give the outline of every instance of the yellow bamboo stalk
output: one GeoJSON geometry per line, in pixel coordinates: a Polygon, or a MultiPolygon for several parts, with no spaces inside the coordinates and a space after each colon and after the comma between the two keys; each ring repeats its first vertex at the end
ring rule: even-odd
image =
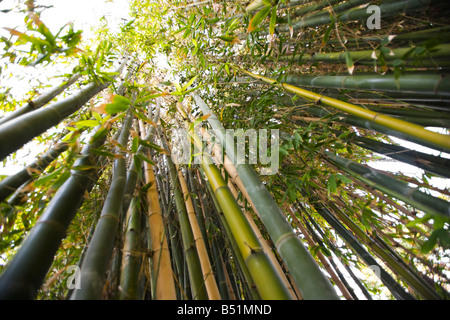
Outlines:
{"type": "MultiPolygon", "coordinates": [[[[226,285],[230,300],[236,300],[236,297],[233,289],[231,283],[225,264],[221,255],[215,258],[218,259],[218,263],[222,264],[226,280],[226,285]]],[[[201,210],[204,218],[206,216],[205,214],[206,210],[204,206],[203,201],[200,201],[201,210]]],[[[199,181],[202,186],[202,187],[206,188],[202,183],[200,178],[200,174],[199,170],[196,170],[196,173],[199,179],[199,181]]]]}
{"type": "Polygon", "coordinates": [[[235,65],[236,69],[258,80],[268,83],[305,98],[340,110],[356,116],[363,119],[368,120],[386,127],[433,144],[441,147],[446,150],[450,150],[450,135],[441,134],[428,130],[421,126],[396,118],[383,114],[375,112],[353,104],[319,94],[284,83],[281,83],[274,79],[255,74],[235,65]]]}
{"type": "MultiPolygon", "coordinates": [[[[150,230],[153,256],[153,268],[155,275],[155,282],[156,280],[155,290],[157,300],[177,300],[170,254],[162,215],[159,200],[159,195],[157,189],[153,166],[146,162],[144,164],[144,176],[146,183],[150,186],[146,194],[148,206],[148,222],[150,230]]],[[[145,136],[144,131],[141,130],[142,134],[145,136]]]]}
{"type": "Polygon", "coordinates": [[[186,206],[188,216],[194,237],[195,244],[198,252],[199,257],[206,288],[210,300],[221,300],[220,293],[214,275],[205,244],[199,225],[190,194],[186,182],[182,173],[180,169],[177,164],[175,164],[177,169],[178,175],[179,180],[186,206]]]}
{"type": "MultiPolygon", "coordinates": [[[[177,161],[176,157],[172,156],[172,160],[177,170],[178,177],[182,191],[190,224],[193,234],[195,243],[198,253],[203,276],[207,293],[210,300],[221,300],[220,293],[216,282],[203,237],[201,232],[188,187],[177,161]]],[[[169,144],[169,150],[171,147],[169,144]]]]}

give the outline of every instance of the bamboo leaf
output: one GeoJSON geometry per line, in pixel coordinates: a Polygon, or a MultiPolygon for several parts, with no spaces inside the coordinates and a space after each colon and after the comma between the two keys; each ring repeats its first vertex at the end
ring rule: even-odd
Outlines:
{"type": "Polygon", "coordinates": [[[43,186],[57,177],[61,172],[63,168],[60,168],[34,181],[34,186],[37,187],[43,186]]]}
{"type": "Polygon", "coordinates": [[[135,153],[135,158],[139,158],[138,159],[146,162],[154,166],[157,166],[156,163],[155,163],[151,160],[145,156],[139,153],[137,153],[136,155],[135,153]]]}
{"type": "Polygon", "coordinates": [[[137,136],[133,138],[132,142],[131,151],[132,153],[136,153],[138,149],[139,145],[139,136],[138,138],[137,136]]]}
{"type": "Polygon", "coordinates": [[[327,43],[330,36],[331,32],[334,28],[335,24],[335,20],[333,16],[333,19],[325,32],[322,39],[321,45],[319,49],[320,52],[323,49],[327,43]]]}
{"type": "Polygon", "coordinates": [[[240,39],[236,36],[222,35],[218,37],[220,39],[228,43],[233,44],[240,43],[240,39]]]}
{"type": "Polygon", "coordinates": [[[121,154],[112,153],[112,152],[104,150],[97,149],[93,149],[90,151],[94,154],[107,157],[109,158],[118,159],[125,158],[125,156],[121,154]]]}
{"type": "Polygon", "coordinates": [[[350,51],[346,51],[345,54],[345,58],[347,67],[349,74],[353,74],[354,68],[355,68],[352,56],[351,55],[350,51]]]}
{"type": "Polygon", "coordinates": [[[99,125],[101,123],[97,120],[83,120],[75,122],[75,123],[79,128],[84,127],[94,127],[99,125]]]}
{"type": "Polygon", "coordinates": [[[138,104],[154,99],[168,94],[164,92],[161,92],[163,93],[151,94],[147,95],[141,98],[136,100],[135,103],[138,104]]]}
{"type": "Polygon", "coordinates": [[[198,75],[196,76],[194,76],[188,83],[183,86],[182,91],[186,90],[188,88],[193,84],[196,79],[197,79],[198,75]]]}
{"type": "Polygon", "coordinates": [[[105,111],[109,114],[113,114],[121,112],[127,110],[131,103],[131,101],[127,98],[123,96],[119,95],[114,95],[112,98],[112,102],[106,105],[105,107],[105,111]]]}
{"type": "Polygon", "coordinates": [[[247,32],[251,32],[254,31],[261,22],[267,17],[271,10],[271,8],[272,7],[266,6],[263,8],[255,14],[255,15],[250,21],[247,32]]]}
{"type": "Polygon", "coordinates": [[[329,195],[330,197],[331,193],[336,193],[337,189],[336,178],[336,174],[335,176],[334,174],[330,176],[327,182],[327,187],[328,197],[329,195]]]}
{"type": "Polygon", "coordinates": [[[275,27],[277,19],[277,6],[275,6],[272,8],[271,15],[269,29],[270,36],[271,34],[272,36],[275,30],[275,27]]]}

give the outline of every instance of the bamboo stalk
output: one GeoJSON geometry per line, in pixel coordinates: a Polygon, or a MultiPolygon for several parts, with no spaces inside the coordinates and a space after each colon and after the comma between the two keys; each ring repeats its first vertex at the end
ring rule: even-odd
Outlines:
{"type": "Polygon", "coordinates": [[[346,242],[360,257],[366,264],[368,266],[375,267],[380,271],[375,273],[397,299],[401,299],[410,300],[414,298],[401,287],[379,264],[355,238],[331,213],[321,202],[316,199],[312,198],[310,202],[314,208],[336,231],[346,242]]]}
{"type": "Polygon", "coordinates": [[[143,262],[143,256],[141,238],[142,229],[141,222],[141,215],[136,199],[133,199],[128,210],[126,220],[126,226],[121,267],[119,295],[119,300],[142,300],[144,296],[144,289],[142,285],[142,281],[144,274],[142,266],[143,262]]]}
{"type": "MultiPolygon", "coordinates": [[[[235,200],[222,177],[221,173],[214,164],[209,156],[203,155],[201,165],[215,194],[237,244],[239,249],[250,272],[258,291],[263,299],[290,299],[290,295],[278,275],[270,261],[264,253],[262,249],[261,245],[235,200]]],[[[193,136],[194,140],[197,140],[195,144],[199,146],[198,142],[198,137],[193,136]]]]}
{"type": "MultiPolygon", "coordinates": [[[[278,273],[281,279],[288,290],[292,299],[297,299],[295,292],[293,288],[286,277],[282,268],[281,267],[272,250],[258,228],[254,221],[252,216],[248,210],[242,209],[242,210],[250,225],[261,244],[265,254],[266,254],[274,266],[278,273]]],[[[228,181],[228,186],[231,192],[238,203],[243,208],[243,204],[238,202],[238,195],[237,191],[234,187],[231,180],[228,181]]]]}
{"type": "Polygon", "coordinates": [[[316,88],[329,88],[344,89],[365,90],[391,92],[403,92],[411,94],[422,94],[450,96],[450,79],[444,75],[436,74],[411,72],[403,74],[398,78],[393,74],[386,74],[382,75],[374,74],[365,74],[343,75],[324,76],[286,75],[281,78],[281,82],[292,85],[310,86],[316,88]]]}
{"type": "MultiPolygon", "coordinates": [[[[10,154],[20,148],[35,137],[41,134],[57,124],[78,110],[93,97],[107,87],[110,83],[97,84],[99,83],[91,83],[72,96],[60,101],[54,103],[46,107],[35,110],[22,115],[10,121],[3,123],[0,127],[0,161],[4,159],[10,154]]],[[[117,71],[119,74],[127,62],[123,62],[117,71]]]]}
{"type": "MultiPolygon", "coordinates": [[[[354,300],[353,296],[352,296],[347,288],[332,268],[327,258],[321,251],[317,251],[317,256],[328,273],[334,282],[341,292],[345,299],[350,300],[354,300]]],[[[291,217],[296,221],[296,225],[302,233],[311,248],[314,248],[316,245],[315,241],[312,238],[308,233],[305,227],[301,223],[290,206],[286,205],[285,207],[289,212],[291,217]]]]}
{"type": "Polygon", "coordinates": [[[324,152],[327,159],[337,166],[337,167],[367,184],[412,206],[427,213],[446,217],[450,217],[450,203],[442,199],[430,195],[420,191],[418,188],[410,188],[407,183],[393,178],[383,173],[366,167],[362,165],[358,164],[327,151],[324,152]]]}
{"type": "MultiPolygon", "coordinates": [[[[185,255],[185,261],[187,265],[187,270],[191,287],[192,298],[198,300],[208,300],[208,295],[205,286],[199,257],[195,243],[195,239],[191,227],[179,180],[177,170],[170,156],[165,155],[165,158],[168,165],[176,205],[178,212],[178,217],[180,224],[182,239],[185,255]]],[[[166,139],[160,134],[161,142],[166,150],[170,150],[169,149],[166,139]]]]}
{"type": "MultiPolygon", "coordinates": [[[[233,253],[233,257],[236,261],[244,281],[243,287],[247,287],[248,294],[250,294],[253,300],[260,300],[261,298],[259,291],[257,289],[256,285],[243,256],[234,237],[230,227],[224,215],[224,213],[211,185],[211,184],[205,181],[206,187],[210,197],[211,198],[218,217],[219,217],[220,225],[222,226],[221,230],[224,230],[227,236],[226,238],[233,253]]],[[[200,168],[199,169],[205,177],[207,179],[205,172],[200,168]]],[[[235,292],[238,292],[237,288],[235,292]]]]}
{"type": "Polygon", "coordinates": [[[240,71],[254,78],[281,88],[305,98],[340,110],[358,117],[372,122],[416,138],[421,141],[425,141],[429,145],[433,145],[438,149],[445,151],[450,152],[450,136],[448,135],[440,134],[426,129],[421,126],[417,125],[395,118],[382,114],[374,112],[352,104],[332,98],[328,97],[309,91],[284,83],[278,83],[276,80],[255,74],[238,67],[235,67],[240,71]]]}
{"type": "Polygon", "coordinates": [[[151,167],[148,163],[144,163],[145,183],[150,186],[147,191],[148,217],[148,223],[150,230],[152,251],[153,269],[156,276],[155,280],[156,284],[155,298],[158,300],[176,300],[175,284],[173,278],[173,272],[171,264],[171,257],[167,240],[167,234],[162,215],[153,167],[151,167]]]}
{"type": "MultiPolygon", "coordinates": [[[[380,13],[383,18],[391,17],[403,12],[413,12],[422,9],[427,6],[435,5],[439,4],[439,1],[433,0],[402,0],[398,1],[390,1],[379,3],[380,13]]],[[[293,24],[294,31],[297,31],[302,28],[323,25],[331,23],[332,19],[336,19],[335,15],[330,15],[328,11],[323,11],[312,15],[303,17],[295,21],[293,24]]],[[[370,16],[372,14],[367,12],[367,6],[363,6],[362,8],[356,7],[343,12],[338,15],[339,21],[343,22],[359,20],[366,21],[370,16]]],[[[280,32],[285,32],[287,28],[280,28],[280,32]]]]}
{"type": "MultiPolygon", "coordinates": [[[[232,181],[237,181],[237,185],[239,185],[239,189],[250,204],[257,215],[259,216],[256,207],[249,196],[237,173],[236,169],[226,155],[223,155],[224,159],[221,159],[222,152],[216,143],[214,146],[214,158],[217,163],[223,163],[227,171],[230,175],[230,179],[227,185],[234,197],[241,207],[244,205],[238,201],[238,193],[233,184],[232,181]]],[[[245,209],[242,210],[259,241],[260,241],[264,251],[276,269],[281,279],[290,293],[292,299],[297,299],[296,295],[293,288],[287,279],[280,265],[274,255],[272,250],[269,246],[256,225],[251,214],[245,209]]],[[[201,133],[211,147],[210,136],[204,128],[201,128],[201,133]]]]}
{"type": "MultiPolygon", "coordinates": [[[[414,47],[397,48],[391,49],[389,55],[383,56],[387,65],[392,65],[394,60],[398,59],[402,59],[404,64],[408,66],[420,65],[422,68],[425,64],[428,66],[437,66],[441,65],[441,58],[448,58],[450,54],[450,44],[441,44],[443,45],[438,45],[425,55],[419,58],[411,57],[403,60],[404,55],[412,50],[414,47]]],[[[355,63],[378,63],[381,52],[380,50],[363,50],[361,51],[351,51],[327,53],[316,53],[312,55],[304,54],[300,54],[297,61],[302,62],[309,62],[311,63],[319,61],[324,62],[330,62],[337,63],[346,62],[348,53],[355,63]]],[[[282,61],[287,60],[292,60],[296,59],[295,55],[282,55],[277,58],[282,61]]]]}
{"type": "MultiPolygon", "coordinates": [[[[237,164],[236,168],[242,181],[244,186],[257,209],[261,219],[265,226],[281,257],[286,264],[288,269],[301,293],[303,299],[338,299],[334,289],[327,278],[321,272],[316,263],[292,229],[278,206],[269,192],[256,174],[253,168],[248,164],[237,164]]],[[[197,105],[204,114],[211,114],[208,120],[220,142],[225,148],[226,152],[232,163],[235,163],[235,149],[234,140],[230,140],[225,134],[225,130],[220,122],[208,107],[198,95],[193,95],[195,101],[197,105]]]]}
{"type": "Polygon", "coordinates": [[[0,181],[0,202],[2,202],[18,188],[25,183],[29,181],[34,177],[36,172],[40,172],[44,171],[46,167],[62,153],[68,149],[68,144],[64,142],[60,142],[46,152],[37,159],[32,163],[20,171],[13,175],[7,177],[0,181]]]}
{"type": "Polygon", "coordinates": [[[448,159],[430,155],[403,147],[384,143],[379,141],[362,137],[356,137],[352,139],[357,145],[375,152],[417,167],[429,172],[443,177],[450,178],[450,161],[448,159]]]}
{"type": "MultiPolygon", "coordinates": [[[[90,169],[88,170],[72,170],[71,175],[58,190],[37,222],[21,245],[19,250],[8,264],[0,277],[0,299],[34,299],[44,279],[69,225],[83,201],[85,193],[94,183],[98,178],[98,170],[90,169]]],[[[88,166],[95,167],[97,163],[90,150],[98,147],[104,143],[104,135],[92,141],[84,147],[80,158],[75,161],[74,167],[88,166]]]]}
{"type": "MultiPolygon", "coordinates": [[[[303,222],[310,233],[319,245],[324,245],[323,241],[320,239],[319,235],[320,235],[324,241],[326,241],[327,246],[331,249],[333,253],[337,256],[339,255],[338,249],[334,245],[325,235],[321,227],[309,216],[311,221],[310,223],[303,215],[302,217],[303,222]],[[319,233],[318,236],[314,230],[315,229],[319,233]],[[313,225],[314,229],[310,226],[313,225]]],[[[353,280],[361,290],[364,295],[368,300],[372,300],[372,297],[360,280],[356,276],[346,261],[342,261],[342,258],[340,258],[340,261],[352,278],[353,280]]],[[[305,208],[298,203],[298,200],[297,205],[305,212],[306,212],[305,208]]]]}
{"type": "MultiPolygon", "coordinates": [[[[399,275],[420,294],[427,299],[433,299],[431,300],[441,299],[438,293],[426,283],[423,279],[410,269],[407,269],[403,266],[393,257],[378,245],[343,212],[336,206],[332,203],[329,203],[337,217],[355,234],[357,235],[359,239],[368,245],[379,257],[383,259],[390,268],[399,275]]],[[[322,194],[323,201],[325,197],[322,194]]]]}
{"type": "MultiPolygon", "coordinates": [[[[400,139],[412,142],[426,146],[433,149],[443,149],[438,147],[434,144],[412,136],[406,134],[393,129],[388,128],[384,126],[374,122],[370,120],[366,120],[353,115],[349,115],[342,113],[336,113],[335,116],[337,118],[336,122],[339,122],[358,127],[376,131],[390,136],[396,137],[400,139]]],[[[325,108],[322,108],[314,106],[309,106],[304,108],[304,110],[313,114],[317,116],[322,117],[332,113],[325,108]]]]}
{"type": "MultiPolygon", "coordinates": [[[[75,291],[71,298],[74,300],[80,300],[101,299],[103,289],[105,282],[106,273],[112,254],[114,245],[114,241],[117,235],[122,208],[126,177],[126,165],[125,152],[117,146],[115,152],[121,156],[114,160],[112,181],[98,222],[81,268],[81,288],[75,291]]],[[[128,139],[133,118],[131,112],[129,111],[122,127],[118,142],[123,146],[127,145],[128,139]]]]}
{"type": "Polygon", "coordinates": [[[206,248],[205,241],[203,238],[192,202],[191,196],[181,170],[177,167],[178,176],[183,194],[183,197],[185,201],[188,216],[191,226],[194,238],[194,242],[197,248],[199,255],[201,265],[206,288],[208,295],[210,300],[221,300],[221,298],[211,265],[206,248]]]}
{"type": "MultiPolygon", "coordinates": [[[[165,194],[165,186],[160,177],[156,176],[157,188],[160,193],[160,203],[163,214],[163,218],[166,224],[167,228],[167,235],[169,239],[171,256],[173,263],[173,278],[175,282],[177,282],[180,287],[183,287],[184,281],[183,276],[181,272],[182,268],[181,266],[182,254],[179,249],[180,247],[178,240],[178,233],[174,225],[176,218],[173,213],[172,206],[172,202],[168,203],[165,194]]],[[[160,168],[160,173],[167,178],[167,172],[166,174],[167,167],[163,167],[166,169],[161,172],[160,168]]],[[[177,300],[181,294],[180,293],[176,289],[177,296],[177,300]]],[[[167,187],[169,187],[169,183],[166,181],[167,187]]],[[[177,286],[174,287],[177,289],[177,286]]]]}
{"type": "Polygon", "coordinates": [[[77,81],[82,75],[78,73],[73,75],[69,79],[58,86],[32,100],[28,101],[26,105],[6,115],[0,119],[0,125],[31,111],[38,109],[50,102],[52,100],[77,81]]]}

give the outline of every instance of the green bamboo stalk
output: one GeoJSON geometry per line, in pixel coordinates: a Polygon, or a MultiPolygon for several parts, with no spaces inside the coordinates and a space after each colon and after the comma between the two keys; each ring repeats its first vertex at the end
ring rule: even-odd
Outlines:
{"type": "Polygon", "coordinates": [[[202,235],[193,205],[189,190],[185,179],[180,168],[175,164],[177,168],[178,173],[178,177],[182,191],[184,200],[186,205],[187,213],[193,234],[195,243],[199,257],[203,275],[205,286],[208,294],[209,300],[219,300],[221,299],[217,284],[215,280],[211,264],[206,247],[205,241],[202,237],[202,235]]]}
{"type": "Polygon", "coordinates": [[[73,75],[69,79],[58,86],[32,100],[28,101],[28,103],[24,106],[6,115],[0,119],[0,125],[31,111],[38,109],[50,102],[52,100],[77,81],[82,75],[78,73],[73,75]]]}
{"type": "MultiPolygon", "coordinates": [[[[358,296],[355,293],[353,288],[347,281],[345,277],[342,273],[340,269],[336,264],[332,256],[330,256],[329,261],[345,286],[351,295],[355,300],[359,300],[358,296]]],[[[309,222],[302,216],[303,220],[298,222],[303,224],[314,241],[319,245],[326,248],[325,244],[317,234],[314,230],[309,222]]],[[[338,258],[338,251],[328,240],[328,246],[335,255],[338,258]]],[[[356,276],[353,280],[361,287],[364,287],[356,276]]],[[[340,261],[344,266],[348,267],[346,262],[340,259],[340,261]]],[[[365,296],[370,300],[372,299],[369,293],[365,296]]],[[[326,239],[323,234],[321,238],[326,239]]],[[[296,211],[292,213],[296,216],[296,211]]],[[[367,293],[367,290],[364,291],[367,293]]]]}
{"type": "MultiPolygon", "coordinates": [[[[301,293],[303,299],[325,299],[329,300],[338,298],[334,289],[327,278],[321,272],[315,261],[303,245],[301,241],[294,232],[270,193],[261,181],[252,167],[247,163],[235,165],[239,175],[249,195],[256,207],[261,219],[267,230],[281,257],[286,264],[288,269],[301,293]]],[[[230,137],[226,137],[225,130],[220,122],[201,98],[197,95],[193,95],[197,105],[204,114],[211,114],[208,119],[211,126],[220,143],[224,146],[227,154],[233,163],[236,163],[236,154],[234,140],[230,137]]]]}
{"type": "MultiPolygon", "coordinates": [[[[380,3],[379,6],[382,19],[383,18],[391,17],[404,12],[412,12],[420,10],[428,6],[441,4],[443,3],[435,0],[402,0],[398,1],[388,1],[380,3]]],[[[328,24],[332,22],[332,19],[336,19],[336,17],[330,15],[329,11],[324,11],[312,15],[303,17],[295,21],[293,24],[294,31],[297,31],[302,28],[314,26],[316,27],[322,25],[328,24]]],[[[355,21],[365,21],[370,17],[372,13],[368,13],[365,5],[363,8],[356,7],[338,14],[338,18],[340,22],[355,21]]],[[[288,28],[280,28],[280,31],[284,32],[288,28]]]]}
{"type": "Polygon", "coordinates": [[[7,197],[13,193],[22,185],[27,182],[32,180],[32,178],[36,176],[35,173],[44,171],[46,167],[62,153],[68,149],[68,144],[65,142],[60,142],[46,152],[37,159],[32,163],[20,171],[13,175],[7,177],[0,181],[0,202],[4,201],[7,197]]]}
{"type": "Polygon", "coordinates": [[[130,204],[126,220],[126,229],[125,233],[121,269],[119,293],[119,300],[142,300],[144,293],[142,283],[144,272],[142,265],[143,263],[143,256],[141,238],[142,227],[141,224],[141,215],[137,203],[137,199],[133,198],[130,204]]]}
{"type": "MultiPolygon", "coordinates": [[[[296,200],[297,207],[301,209],[301,211],[297,211],[298,213],[302,213],[302,220],[305,225],[312,235],[320,245],[324,246],[324,242],[326,242],[327,247],[331,249],[334,254],[339,257],[340,255],[339,250],[325,234],[321,227],[317,223],[309,214],[306,210],[304,206],[296,200]],[[307,215],[310,220],[306,219],[305,215],[307,215]],[[316,234],[316,230],[317,232],[319,235],[316,234]]],[[[351,276],[354,281],[361,290],[368,300],[373,300],[372,297],[365,287],[358,278],[353,272],[346,261],[342,261],[342,258],[340,258],[340,262],[343,264],[347,271],[351,276]]]]}
{"type": "Polygon", "coordinates": [[[280,83],[273,79],[254,74],[239,67],[236,67],[238,70],[264,82],[280,87],[286,90],[309,100],[315,101],[320,103],[337,109],[388,128],[405,134],[414,137],[420,141],[424,142],[428,145],[433,145],[440,150],[450,152],[450,136],[430,131],[420,126],[395,118],[382,114],[371,111],[355,105],[309,91],[284,83],[280,83]]]}
{"type": "MultiPolygon", "coordinates": [[[[49,268],[71,221],[84,200],[85,193],[95,182],[98,178],[98,170],[94,169],[86,170],[71,170],[71,175],[55,194],[42,215],[26,237],[19,250],[8,264],[0,277],[0,299],[31,299],[35,298],[49,268]]],[[[74,167],[95,167],[97,163],[95,157],[91,155],[90,150],[98,147],[103,144],[105,137],[104,135],[95,140],[91,140],[89,144],[84,147],[80,158],[75,161],[74,167]]]]}
{"type": "Polygon", "coordinates": [[[386,74],[382,75],[376,74],[364,74],[346,75],[324,76],[286,75],[281,78],[281,81],[288,84],[298,86],[308,86],[316,88],[330,88],[341,89],[364,90],[391,92],[402,92],[414,94],[416,93],[421,94],[450,96],[450,79],[444,75],[425,73],[416,73],[415,72],[402,74],[398,79],[394,74],[386,74]]]}
{"type": "MultiPolygon", "coordinates": [[[[259,9],[264,6],[265,6],[264,2],[261,0],[254,0],[256,1],[252,1],[246,8],[246,13],[250,13],[255,11],[259,9]]],[[[287,7],[291,7],[300,5],[305,4],[311,2],[313,2],[313,0],[291,0],[287,5],[287,7]]],[[[280,3],[280,8],[286,8],[286,5],[280,3]]]]}
{"type": "MultiPolygon", "coordinates": [[[[317,251],[317,257],[321,262],[323,266],[326,270],[337,287],[338,287],[345,299],[350,300],[355,299],[355,296],[350,293],[349,287],[339,270],[333,263],[331,257],[326,257],[321,251],[317,251]]],[[[308,231],[302,224],[295,214],[290,206],[286,205],[287,210],[290,216],[295,222],[296,226],[304,236],[310,247],[314,248],[317,244],[308,231]]]]}
{"type": "MultiPolygon", "coordinates": [[[[172,190],[174,194],[175,204],[176,204],[181,231],[183,246],[185,254],[185,261],[187,265],[187,269],[191,287],[192,297],[197,300],[207,300],[208,297],[203,279],[202,271],[197,251],[195,245],[195,241],[189,221],[186,208],[178,178],[178,174],[175,165],[172,160],[171,157],[166,155],[165,158],[168,164],[170,177],[172,184],[172,190]]],[[[160,132],[159,135],[163,145],[166,150],[169,150],[167,142],[160,132]]]]}
{"type": "Polygon", "coordinates": [[[375,242],[361,229],[341,210],[337,206],[332,203],[328,203],[336,215],[356,236],[373,250],[386,264],[390,268],[401,277],[424,298],[433,300],[442,299],[439,294],[418,275],[410,269],[406,268],[387,252],[385,251],[375,242]]]}
{"type": "Polygon", "coordinates": [[[147,212],[151,246],[153,255],[152,254],[154,281],[154,295],[155,299],[164,300],[176,300],[176,295],[175,286],[171,261],[171,257],[166,236],[167,234],[167,230],[164,224],[162,213],[161,214],[160,197],[156,185],[154,169],[149,163],[144,163],[145,177],[145,183],[149,186],[146,193],[147,199],[147,212]]]}
{"type": "MultiPolygon", "coordinates": [[[[140,171],[137,167],[137,163],[134,156],[127,174],[127,179],[124,197],[123,211],[126,212],[128,209],[129,204],[133,196],[140,171]]],[[[145,141],[152,142],[154,138],[155,133],[155,129],[152,125],[148,131],[146,135],[143,139],[145,141]]],[[[154,117],[152,120],[154,123],[158,123],[159,119],[160,111],[160,105],[157,100],[157,106],[154,117]]],[[[141,144],[137,150],[136,155],[143,155],[147,148],[148,149],[145,145],[141,144]]]]}
{"type": "Polygon", "coordinates": [[[344,171],[367,184],[418,209],[426,213],[448,217],[450,216],[450,203],[444,200],[425,193],[416,188],[409,187],[407,183],[396,179],[383,173],[364,166],[347,159],[343,158],[328,151],[324,151],[325,157],[339,168],[344,171]]]}
{"type": "MultiPolygon", "coordinates": [[[[181,245],[178,245],[178,238],[179,234],[176,229],[174,223],[175,217],[173,213],[172,206],[172,202],[168,203],[165,193],[165,188],[164,184],[159,176],[156,176],[157,187],[161,194],[160,199],[161,208],[163,212],[163,217],[166,222],[168,232],[168,236],[170,244],[170,250],[174,265],[173,269],[174,273],[174,278],[178,280],[179,287],[183,287],[184,281],[182,270],[183,269],[181,266],[182,254],[179,249],[181,245]]],[[[166,177],[166,181],[168,181],[167,174],[164,170],[161,174],[162,174],[166,177]]],[[[180,295],[179,289],[177,292],[177,296],[179,299],[180,295]]],[[[165,166],[164,169],[168,169],[165,166]]],[[[163,166],[159,166],[160,168],[163,166]]]]}
{"type": "Polygon", "coordinates": [[[446,178],[450,178],[450,160],[448,159],[423,153],[400,146],[385,143],[363,137],[355,137],[351,140],[356,144],[364,148],[408,164],[415,166],[431,173],[439,175],[446,178]]]}
{"type": "Polygon", "coordinates": [[[192,200],[197,219],[203,239],[204,239],[207,250],[211,257],[211,249],[209,241],[207,241],[208,237],[205,224],[203,205],[201,197],[195,181],[191,170],[188,170],[187,173],[189,184],[190,189],[192,194],[196,195],[196,197],[193,197],[192,200]]]}
{"type": "MultiPolygon", "coordinates": [[[[441,27],[429,28],[417,31],[403,33],[399,34],[381,35],[374,35],[364,36],[356,38],[346,38],[346,45],[351,44],[359,44],[360,42],[369,43],[373,42],[380,43],[384,41],[389,40],[389,44],[397,44],[410,41],[414,41],[414,43],[425,41],[436,36],[443,37],[444,39],[448,39],[448,31],[450,30],[450,26],[443,26],[441,27]]],[[[338,39],[331,39],[326,43],[331,43],[333,44],[340,43],[338,39]]]]}
{"type": "MultiPolygon", "coordinates": [[[[218,279],[223,279],[223,283],[219,281],[220,288],[226,291],[222,297],[226,300],[231,300],[239,299],[240,295],[235,281],[234,274],[230,274],[229,270],[230,266],[228,256],[225,255],[228,253],[227,246],[232,254],[238,262],[238,270],[243,274],[242,268],[246,270],[246,274],[249,274],[243,262],[242,257],[237,250],[237,247],[226,222],[219,204],[212,190],[210,185],[206,183],[202,176],[205,173],[199,167],[196,171],[198,189],[204,196],[199,198],[205,222],[208,227],[207,234],[210,235],[211,245],[213,251],[213,255],[216,259],[217,269],[218,274],[222,268],[223,278],[218,275],[218,279]],[[224,232],[218,231],[223,230],[224,232]],[[225,243],[227,241],[228,245],[225,243]]],[[[260,299],[259,295],[256,290],[254,284],[251,291],[254,295],[255,300],[260,299]]],[[[247,284],[253,283],[249,276],[247,284]]]]}
{"type": "MultiPolygon", "coordinates": [[[[338,63],[345,62],[349,54],[355,63],[378,63],[381,52],[380,50],[364,50],[362,51],[351,51],[327,53],[316,53],[312,55],[300,54],[297,60],[295,55],[283,55],[278,57],[278,60],[284,61],[284,60],[313,63],[314,62],[327,62],[338,63]]],[[[450,44],[442,44],[435,47],[425,55],[420,58],[411,57],[406,59],[403,59],[406,53],[410,52],[414,47],[399,48],[391,49],[389,55],[383,56],[387,65],[393,65],[395,59],[402,59],[404,63],[404,66],[409,66],[420,65],[422,68],[425,64],[428,66],[440,66],[442,61],[438,59],[450,57],[450,44]]]]}
{"type": "MultiPolygon", "coordinates": [[[[88,248],[85,259],[82,265],[80,274],[81,280],[81,288],[75,291],[70,299],[77,300],[101,299],[107,269],[111,258],[114,245],[114,241],[117,235],[119,221],[122,209],[123,200],[126,178],[126,165],[125,152],[121,149],[117,147],[115,153],[121,156],[114,160],[112,181],[98,222],[93,236],[88,248]]],[[[118,141],[120,145],[126,146],[128,139],[133,118],[130,110],[123,124],[118,141]]]]}
{"type": "MultiPolygon", "coordinates": [[[[344,240],[366,264],[368,266],[375,267],[380,271],[375,273],[383,283],[397,299],[406,300],[413,300],[414,298],[408,293],[392,278],[390,274],[386,272],[354,236],[342,225],[324,205],[319,199],[312,198],[310,203],[314,208],[336,231],[344,240]]],[[[305,195],[308,193],[304,192],[302,193],[305,195]]]]}
{"type": "MultiPolygon", "coordinates": [[[[35,110],[22,115],[10,121],[3,123],[0,127],[0,161],[4,159],[10,154],[20,148],[28,142],[57,124],[78,110],[94,96],[109,86],[109,83],[106,82],[101,84],[97,83],[91,83],[72,96],[52,104],[46,107],[35,110]]],[[[120,73],[126,64],[126,59],[116,71],[120,73]]]]}

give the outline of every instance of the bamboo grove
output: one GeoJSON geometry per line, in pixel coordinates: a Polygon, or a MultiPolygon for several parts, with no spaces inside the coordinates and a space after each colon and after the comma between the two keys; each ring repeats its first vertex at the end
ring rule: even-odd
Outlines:
{"type": "Polygon", "coordinates": [[[18,163],[29,146],[39,146],[29,154],[37,156],[15,172],[0,179],[0,268],[0,299],[137,300],[348,300],[396,299],[401,300],[448,300],[450,283],[450,134],[450,47],[449,4],[444,1],[389,0],[375,1],[356,0],[156,1],[130,1],[130,19],[113,33],[105,22],[92,39],[82,39],[71,23],[57,32],[48,28],[40,14],[49,9],[35,1],[24,1],[13,9],[24,15],[24,30],[5,28],[8,36],[2,36],[0,154],[5,169],[18,163]],[[63,61],[70,71],[57,74],[62,80],[49,90],[38,84],[23,101],[11,93],[13,82],[4,81],[17,68],[51,70],[63,61]],[[260,155],[276,159],[277,169],[270,172],[266,161],[249,162],[251,156],[249,130],[276,132],[276,139],[257,137],[260,155]],[[244,132],[245,149],[239,149],[239,132],[244,132]],[[180,154],[189,151],[187,161],[180,161],[180,154]],[[238,161],[243,150],[245,161],[238,161]]]}

